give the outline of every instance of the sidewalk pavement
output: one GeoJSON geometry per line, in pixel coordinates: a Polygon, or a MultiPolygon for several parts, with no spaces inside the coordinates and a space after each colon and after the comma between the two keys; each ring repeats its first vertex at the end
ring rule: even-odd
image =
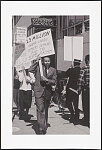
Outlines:
{"type": "MultiPolygon", "coordinates": [[[[64,112],[59,111],[59,110],[58,106],[54,104],[55,105],[51,105],[53,106],[49,108],[49,116],[48,121],[50,125],[50,127],[48,127],[47,131],[47,135],[66,135],[64,134],[69,135],[89,135],[90,133],[90,129],[88,127],[80,125],[74,125],[74,124],[69,122],[68,117],[68,113],[69,113],[67,108],[65,108],[64,112]]],[[[32,106],[29,112],[30,121],[28,122],[23,121],[25,120],[19,120],[18,116],[17,115],[13,113],[12,132],[13,135],[30,135],[34,134],[34,136],[37,132],[37,122],[36,111],[36,107],[33,102],[32,105],[32,106]]],[[[82,117],[81,115],[80,117],[82,117]]],[[[16,113],[16,110],[15,111],[16,113]]]]}

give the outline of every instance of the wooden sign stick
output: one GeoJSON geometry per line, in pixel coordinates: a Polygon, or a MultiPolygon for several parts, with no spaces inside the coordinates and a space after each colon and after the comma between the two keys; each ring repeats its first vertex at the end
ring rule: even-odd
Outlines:
{"type": "Polygon", "coordinates": [[[43,71],[41,59],[39,61],[40,73],[42,77],[43,75],[43,71]]]}

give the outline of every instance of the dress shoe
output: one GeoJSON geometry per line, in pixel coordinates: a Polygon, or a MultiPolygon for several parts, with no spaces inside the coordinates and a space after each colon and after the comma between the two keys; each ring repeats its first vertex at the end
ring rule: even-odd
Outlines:
{"type": "Polygon", "coordinates": [[[38,134],[42,135],[43,134],[43,130],[41,130],[41,132],[40,130],[38,134]]]}
{"type": "Polygon", "coordinates": [[[52,126],[48,123],[47,122],[47,126],[46,124],[47,128],[52,126]]]}
{"type": "Polygon", "coordinates": [[[24,117],[23,116],[19,116],[19,120],[24,120],[24,117]]]}
{"type": "Polygon", "coordinates": [[[42,135],[46,134],[46,130],[40,130],[38,134],[42,135]]]}
{"type": "Polygon", "coordinates": [[[81,124],[79,122],[79,119],[75,119],[73,122],[74,126],[75,125],[81,124]]]}
{"type": "Polygon", "coordinates": [[[73,116],[72,114],[71,117],[69,119],[70,123],[73,123],[75,118],[74,114],[73,116]]]}

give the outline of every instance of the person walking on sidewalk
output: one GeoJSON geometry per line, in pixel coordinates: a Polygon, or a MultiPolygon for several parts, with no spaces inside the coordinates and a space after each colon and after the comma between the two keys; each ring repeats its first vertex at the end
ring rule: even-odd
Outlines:
{"type": "Polygon", "coordinates": [[[50,90],[52,90],[52,86],[56,84],[56,72],[55,68],[51,67],[50,64],[51,62],[49,57],[44,57],[43,62],[42,69],[43,67],[43,76],[40,75],[40,69],[38,65],[37,65],[38,63],[35,64],[29,68],[29,71],[33,72],[34,74],[35,72],[35,78],[36,78],[34,87],[35,97],[36,104],[37,108],[37,120],[38,124],[39,134],[46,134],[46,132],[48,124],[48,108],[50,103],[52,91],[50,90]]]}
{"type": "Polygon", "coordinates": [[[14,78],[13,91],[13,98],[14,102],[16,105],[17,109],[17,113],[19,113],[19,93],[20,83],[18,74],[16,70],[16,67],[14,67],[14,78]]]}
{"type": "Polygon", "coordinates": [[[89,59],[89,55],[86,55],[85,58],[85,63],[86,65],[81,69],[80,73],[79,82],[78,80],[79,89],[78,87],[79,94],[80,94],[82,90],[82,102],[84,114],[83,123],[84,125],[89,126],[90,119],[89,115],[90,111],[89,113],[90,108],[89,110],[90,106],[90,93],[89,95],[90,89],[90,68],[89,61],[90,63],[89,59]]]}
{"type": "Polygon", "coordinates": [[[25,69],[23,66],[22,68],[19,72],[19,81],[21,82],[19,92],[19,105],[20,109],[19,114],[19,119],[24,119],[24,109],[26,109],[26,112],[25,121],[29,120],[28,119],[29,108],[31,107],[32,97],[32,92],[31,83],[32,85],[35,81],[35,79],[34,74],[28,72],[28,69],[25,69]]]}
{"type": "Polygon", "coordinates": [[[80,62],[82,61],[75,59],[74,60],[74,66],[73,66],[66,71],[66,77],[70,78],[69,79],[68,83],[66,87],[66,100],[67,106],[71,114],[70,121],[71,122],[75,123],[78,122],[79,117],[78,102],[79,96],[77,90],[77,84],[80,72],[80,62]],[[73,107],[74,105],[74,109],[73,107]]]}

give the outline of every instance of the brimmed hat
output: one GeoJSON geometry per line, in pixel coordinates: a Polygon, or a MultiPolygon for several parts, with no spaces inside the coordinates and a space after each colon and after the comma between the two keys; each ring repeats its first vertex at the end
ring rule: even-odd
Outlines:
{"type": "Polygon", "coordinates": [[[77,59],[74,59],[74,62],[79,63],[81,63],[81,60],[77,59]]]}

